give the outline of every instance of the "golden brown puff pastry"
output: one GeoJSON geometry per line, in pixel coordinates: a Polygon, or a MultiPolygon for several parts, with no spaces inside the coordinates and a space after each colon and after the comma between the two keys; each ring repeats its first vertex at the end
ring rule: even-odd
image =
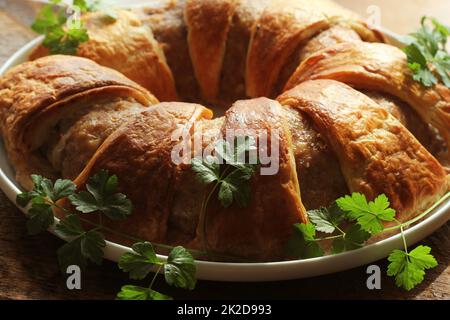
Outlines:
{"type": "Polygon", "coordinates": [[[292,148],[296,163],[296,168],[301,192],[302,202],[308,210],[315,209],[329,205],[336,199],[349,193],[347,185],[341,171],[338,160],[333,152],[323,138],[320,132],[314,130],[313,125],[308,116],[295,109],[285,106],[285,113],[290,129],[292,137],[292,148]]]}
{"type": "Polygon", "coordinates": [[[284,87],[291,76],[303,60],[304,61],[310,55],[337,43],[350,42],[361,42],[362,40],[360,35],[348,25],[343,22],[330,26],[330,28],[321,32],[304,43],[300,43],[299,47],[290,55],[285,65],[281,68],[279,77],[275,84],[275,94],[279,94],[283,92],[284,87]]]}
{"type": "MultiPolygon", "coordinates": [[[[105,14],[101,12],[88,13],[82,16],[82,21],[89,33],[89,40],[79,46],[77,52],[77,56],[88,58],[93,60],[101,65],[115,69],[152,92],[159,100],[170,101],[177,100],[175,85],[172,73],[166,62],[164,53],[155,39],[150,28],[142,23],[134,13],[123,10],[116,10],[117,19],[113,20],[107,18],[105,14]]],[[[34,59],[46,54],[46,50],[40,49],[30,57],[34,59]]]]}
{"type": "Polygon", "coordinates": [[[126,193],[133,203],[133,214],[124,221],[104,221],[108,226],[125,233],[157,242],[167,242],[166,236],[168,219],[170,212],[170,205],[174,196],[175,179],[183,169],[183,164],[175,164],[172,160],[172,150],[180,141],[172,138],[180,132],[190,133],[195,122],[203,118],[213,117],[211,111],[199,105],[173,102],[157,104],[132,119],[109,136],[97,151],[84,170],[74,182],[79,186],[84,185],[88,178],[101,169],[105,169],[119,177],[119,189],[126,193]]]}
{"type": "MultiPolygon", "coordinates": [[[[141,104],[131,97],[124,96],[114,95],[105,92],[97,94],[96,98],[88,97],[84,99],[79,99],[75,102],[71,102],[69,107],[59,109],[65,113],[62,115],[44,113],[42,122],[37,121],[43,129],[46,125],[47,119],[52,118],[57,125],[53,126],[50,135],[47,134],[46,143],[40,148],[46,155],[53,168],[64,178],[75,179],[104,140],[122,124],[134,115],[143,111],[147,106],[141,104]]],[[[44,131],[37,128],[33,129],[37,131],[44,131]]]]}
{"type": "Polygon", "coordinates": [[[188,38],[189,50],[195,73],[198,82],[202,93],[203,98],[210,101],[216,98],[218,94],[223,61],[227,36],[230,28],[236,5],[236,0],[211,0],[207,1],[199,0],[187,0],[185,10],[185,19],[188,29],[188,38]]]}
{"type": "MultiPolygon", "coordinates": [[[[236,101],[226,113],[222,131],[222,136],[233,140],[233,134],[229,135],[230,130],[236,134],[246,134],[254,137],[258,144],[262,142],[257,134],[261,129],[268,133],[268,143],[267,148],[271,148],[272,144],[278,145],[279,155],[279,172],[274,175],[266,175],[256,174],[251,180],[251,201],[248,207],[242,208],[233,205],[229,208],[223,208],[215,201],[209,207],[206,224],[207,244],[212,251],[260,260],[269,261],[283,258],[283,247],[292,234],[292,224],[307,221],[306,211],[301,201],[299,188],[292,151],[290,132],[284,113],[284,109],[275,101],[264,98],[236,101]]],[[[197,239],[193,242],[200,247],[201,230],[197,230],[197,239]]]]}
{"type": "Polygon", "coordinates": [[[379,43],[343,43],[330,47],[311,56],[300,65],[287,84],[285,89],[289,89],[306,80],[313,79],[334,79],[348,84],[360,89],[366,89],[389,94],[396,97],[405,102],[418,113],[424,122],[435,127],[450,146],[450,89],[440,84],[430,88],[425,87],[413,79],[413,75],[407,64],[407,59],[405,53],[396,47],[379,43]]]}
{"type": "MultiPolygon", "coordinates": [[[[198,181],[189,165],[183,167],[184,170],[179,172],[174,183],[174,190],[168,222],[168,239],[173,243],[189,243],[195,238],[199,215],[205,190],[204,185],[198,181]]],[[[225,117],[211,119],[200,119],[194,125],[192,134],[191,149],[192,157],[200,157],[204,154],[210,153],[214,147],[216,142],[221,136],[221,131],[225,117]]]]}
{"type": "Polygon", "coordinates": [[[263,10],[270,0],[240,0],[237,4],[228,34],[226,45],[226,49],[223,64],[220,90],[219,95],[219,100],[228,106],[238,99],[242,99],[246,97],[245,81],[246,61],[252,28],[263,10]]]}
{"type": "Polygon", "coordinates": [[[386,194],[390,201],[393,208],[397,210],[397,219],[403,221],[420,212],[443,195],[448,189],[449,181],[444,169],[434,157],[423,147],[405,127],[382,107],[366,96],[346,85],[332,80],[318,80],[305,82],[282,94],[278,99],[281,103],[298,109],[310,116],[316,128],[324,137],[337,156],[344,176],[351,192],[361,192],[371,199],[382,193],[386,194]]]}
{"type": "Polygon", "coordinates": [[[160,44],[165,54],[169,66],[172,71],[175,81],[178,94],[181,100],[192,102],[197,101],[199,96],[199,87],[194,73],[189,51],[187,39],[187,29],[184,17],[185,0],[167,0],[147,3],[143,6],[133,10],[140,18],[141,20],[151,28],[156,39],[160,44]]]}
{"type": "Polygon", "coordinates": [[[0,80],[0,103],[1,131],[8,155],[16,170],[17,181],[24,186],[30,186],[29,174],[38,173],[54,178],[56,172],[35,150],[42,146],[51,133],[51,129],[67,111],[72,109],[71,102],[77,108],[86,107],[86,103],[94,103],[103,96],[133,98],[140,106],[146,106],[158,102],[147,90],[113,70],[103,67],[88,59],[76,57],[55,55],[41,58],[31,62],[26,62],[8,71],[0,80]],[[76,100],[84,99],[85,103],[76,105],[76,100]]]}
{"type": "Polygon", "coordinates": [[[404,102],[395,97],[387,94],[374,91],[359,90],[377,103],[383,107],[405,126],[418,140],[424,147],[444,165],[446,165],[445,157],[447,156],[445,143],[438,135],[435,129],[431,128],[428,124],[423,121],[417,113],[404,102]]]}
{"type": "MultiPolygon", "coordinates": [[[[275,84],[284,65],[301,43],[309,39],[325,29],[341,21],[358,21],[358,16],[342,8],[333,2],[326,0],[272,0],[263,12],[253,29],[247,60],[246,83],[247,95],[251,97],[266,96],[271,96],[275,84]]],[[[370,40],[381,41],[378,33],[369,30],[365,33],[373,35],[370,40]]],[[[355,22],[351,25],[361,24],[358,29],[366,29],[362,23],[355,22]]]]}

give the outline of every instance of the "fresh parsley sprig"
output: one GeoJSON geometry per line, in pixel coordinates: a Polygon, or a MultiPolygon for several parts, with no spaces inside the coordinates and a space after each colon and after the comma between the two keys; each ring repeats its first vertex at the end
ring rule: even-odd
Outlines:
{"type": "MultiPolygon", "coordinates": [[[[49,49],[51,54],[65,54],[72,55],[76,54],[77,49],[80,44],[89,40],[87,29],[83,27],[82,21],[77,21],[77,23],[68,23],[67,10],[67,6],[60,2],[62,0],[51,0],[49,4],[45,5],[38,14],[34,22],[31,27],[37,33],[45,35],[43,46],[49,49]]],[[[83,0],[74,0],[73,4],[79,7],[82,13],[95,8],[83,0]]]]}
{"type": "Polygon", "coordinates": [[[240,207],[247,207],[251,200],[250,181],[259,166],[257,156],[255,156],[256,147],[254,138],[249,136],[235,137],[232,145],[229,141],[220,139],[216,143],[214,151],[215,155],[208,156],[204,159],[194,158],[191,163],[192,169],[196,175],[198,181],[205,186],[210,186],[205,195],[201,205],[201,209],[199,217],[199,222],[204,250],[208,253],[209,250],[206,238],[206,219],[207,207],[213,195],[217,193],[217,197],[221,205],[225,208],[229,207],[234,203],[240,207]]]}
{"type": "Polygon", "coordinates": [[[153,290],[153,286],[160,271],[163,270],[166,281],[169,285],[184,289],[193,290],[196,284],[196,269],[193,256],[183,247],[179,246],[172,249],[166,261],[159,260],[150,242],[141,242],[133,244],[133,252],[124,253],[119,262],[119,268],[129,273],[130,278],[140,280],[146,278],[149,273],[156,269],[151,281],[149,287],[143,287],[131,285],[124,285],[116,297],[121,300],[168,300],[172,298],[153,290]]]}
{"type": "Polygon", "coordinates": [[[20,206],[25,207],[31,203],[27,213],[27,227],[29,234],[34,235],[46,230],[55,223],[53,209],[61,210],[66,213],[66,217],[58,222],[55,227],[55,233],[73,239],[62,246],[58,251],[58,258],[62,271],[70,265],[77,265],[84,268],[89,260],[100,265],[103,258],[103,248],[105,244],[104,235],[98,231],[109,229],[101,225],[94,224],[94,229],[86,230],[82,223],[93,225],[89,220],[83,218],[66,208],[60,206],[57,201],[67,197],[78,212],[86,214],[91,213],[103,214],[113,220],[122,219],[131,214],[132,210],[131,202],[124,194],[116,192],[117,186],[117,176],[110,175],[106,170],[102,170],[88,180],[86,187],[87,191],[76,192],[76,186],[72,181],[65,179],[58,179],[54,184],[51,180],[38,175],[31,175],[34,187],[31,191],[22,193],[17,196],[16,201],[20,206]]]}
{"type": "Polygon", "coordinates": [[[404,232],[404,228],[423,218],[438,204],[448,198],[450,194],[446,195],[435,205],[420,215],[409,221],[401,223],[395,219],[395,210],[391,208],[388,198],[383,194],[378,196],[372,201],[367,201],[365,195],[358,193],[354,193],[337,199],[330,207],[307,211],[310,221],[306,224],[295,224],[293,236],[286,245],[287,252],[293,256],[303,259],[321,256],[325,254],[319,243],[325,241],[332,241],[331,252],[335,254],[360,248],[374,235],[399,229],[404,243],[404,250],[394,250],[388,257],[389,264],[387,275],[395,277],[397,286],[410,290],[423,281],[425,270],[436,266],[437,262],[431,254],[431,248],[421,245],[409,252],[404,232]],[[396,226],[384,228],[383,222],[397,222],[396,226]],[[316,237],[316,230],[329,235],[321,238],[316,237]]]}
{"type": "Polygon", "coordinates": [[[421,20],[421,28],[417,31],[399,39],[402,42],[407,46],[404,49],[408,59],[408,65],[414,75],[414,79],[427,87],[431,87],[441,82],[446,86],[450,88],[450,55],[447,50],[447,40],[450,35],[450,28],[440,23],[437,19],[424,16],[421,20]]]}
{"type": "Polygon", "coordinates": [[[103,250],[106,244],[102,231],[112,232],[138,242],[133,245],[133,253],[124,253],[119,262],[119,267],[130,274],[130,279],[144,279],[157,266],[156,272],[148,288],[131,285],[123,286],[116,297],[120,299],[166,300],[171,298],[152,289],[152,287],[159,272],[163,269],[166,281],[170,285],[191,290],[196,286],[196,269],[193,257],[189,251],[180,246],[176,247],[163,246],[172,249],[166,261],[158,259],[151,243],[134,237],[128,236],[104,226],[101,218],[99,223],[95,223],[81,216],[95,213],[113,220],[124,219],[130,215],[133,209],[131,202],[124,194],[116,192],[118,185],[118,179],[116,175],[111,175],[105,170],[101,170],[95,175],[89,178],[86,184],[86,190],[76,191],[77,187],[72,181],[65,179],[59,179],[54,183],[49,179],[36,175],[31,176],[34,186],[31,191],[22,193],[17,196],[16,201],[20,206],[25,207],[29,206],[27,214],[28,219],[27,227],[30,234],[36,234],[46,230],[55,223],[53,209],[61,210],[67,215],[55,225],[55,233],[70,240],[58,249],[57,254],[61,270],[65,271],[69,265],[77,265],[84,269],[89,261],[98,264],[102,262],[104,254],[103,250]],[[60,206],[57,201],[67,197],[78,214],[65,207],[60,206]],[[89,225],[94,228],[86,229],[84,225],[89,225]]]}

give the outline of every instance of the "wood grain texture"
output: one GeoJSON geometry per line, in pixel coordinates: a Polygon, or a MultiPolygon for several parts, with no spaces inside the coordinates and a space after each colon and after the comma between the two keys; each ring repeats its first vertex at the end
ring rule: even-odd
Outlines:
{"type": "MultiPolygon", "coordinates": [[[[31,237],[26,235],[25,217],[0,191],[0,299],[113,299],[120,286],[129,282],[126,274],[120,271],[115,263],[104,261],[102,266],[91,265],[82,276],[82,290],[70,291],[66,289],[65,280],[59,270],[56,257],[56,250],[64,243],[49,233],[31,237]]],[[[432,246],[432,252],[439,262],[439,266],[427,272],[426,280],[419,286],[410,292],[406,292],[395,287],[393,280],[385,275],[386,260],[375,262],[383,271],[382,290],[369,291],[366,286],[366,266],[335,274],[307,279],[267,283],[227,283],[207,281],[200,281],[194,291],[190,292],[169,287],[160,278],[154,287],[178,299],[238,299],[242,298],[281,299],[441,299],[450,300],[450,221],[422,243],[432,246]]],[[[390,28],[399,32],[411,30],[417,25],[419,14],[405,10],[399,11],[400,3],[415,3],[417,10],[438,16],[442,13],[447,20],[449,10],[442,12],[443,8],[449,4],[449,0],[421,1],[383,1],[339,0],[360,11],[365,6],[360,3],[379,4],[387,14],[394,14],[398,19],[399,23],[390,28]]],[[[22,26],[13,18],[0,10],[0,65],[15,51],[35,36],[28,29],[22,26]]],[[[0,0],[0,9],[4,6],[6,0],[0,0]]],[[[16,5],[15,10],[21,7],[16,5]]]]}

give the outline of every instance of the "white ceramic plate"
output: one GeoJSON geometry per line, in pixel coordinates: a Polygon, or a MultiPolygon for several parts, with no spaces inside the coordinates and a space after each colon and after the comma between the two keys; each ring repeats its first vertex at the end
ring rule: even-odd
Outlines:
{"type": "MultiPolygon", "coordinates": [[[[197,261],[197,277],[204,280],[227,281],[271,281],[310,277],[341,271],[370,263],[388,256],[393,249],[401,249],[403,244],[400,234],[353,251],[327,256],[304,260],[264,263],[229,263],[197,261]]],[[[408,229],[405,233],[408,244],[412,245],[426,237],[448,221],[450,217],[450,200],[439,206],[423,221],[408,229]]],[[[20,188],[15,180],[13,170],[8,161],[2,142],[0,142],[0,187],[11,201],[15,202],[16,195],[20,192],[20,188]]],[[[30,52],[41,43],[43,38],[39,37],[35,39],[16,52],[0,69],[0,75],[10,68],[26,60],[30,52]]],[[[105,258],[117,261],[123,253],[130,251],[130,248],[108,241],[105,248],[105,258]]],[[[394,44],[394,38],[390,32],[385,32],[394,44]]],[[[166,256],[158,256],[164,259],[166,256]]]]}

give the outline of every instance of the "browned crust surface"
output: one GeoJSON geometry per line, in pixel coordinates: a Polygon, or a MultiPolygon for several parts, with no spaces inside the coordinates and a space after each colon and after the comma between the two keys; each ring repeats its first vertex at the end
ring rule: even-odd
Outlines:
{"type": "Polygon", "coordinates": [[[88,59],[76,57],[55,55],[46,57],[30,62],[26,62],[8,71],[0,80],[0,104],[1,130],[10,159],[15,166],[18,180],[22,185],[28,185],[30,170],[36,169],[36,172],[47,173],[51,178],[54,174],[45,164],[34,161],[24,140],[24,133],[32,121],[45,109],[51,109],[52,105],[59,104],[65,100],[92,92],[97,93],[99,89],[116,87],[120,95],[125,90],[138,101],[144,105],[154,103],[158,101],[146,90],[116,71],[103,67],[88,59]],[[33,162],[33,168],[26,168],[33,162]]]}
{"type": "MultiPolygon", "coordinates": [[[[307,221],[306,211],[301,201],[294,158],[292,152],[290,132],[281,105],[275,101],[264,98],[238,101],[227,111],[221,134],[225,137],[229,129],[237,136],[247,135],[252,136],[261,144],[261,140],[254,134],[260,130],[269,133],[268,148],[275,146],[279,151],[279,157],[273,161],[279,161],[279,171],[274,175],[262,175],[259,171],[251,181],[251,201],[248,207],[243,208],[233,205],[229,208],[223,208],[215,200],[209,208],[207,218],[207,241],[212,251],[268,261],[282,258],[284,254],[283,248],[292,233],[292,224],[307,221]]],[[[233,139],[233,134],[227,138],[233,139]]],[[[199,238],[201,230],[197,232],[199,238]]],[[[257,148],[261,151],[261,145],[257,148]]]]}
{"type": "Polygon", "coordinates": [[[246,84],[247,95],[251,97],[270,96],[281,69],[285,64],[287,59],[294,51],[302,41],[310,38],[322,30],[327,28],[337,19],[350,19],[357,18],[354,14],[342,8],[333,2],[326,0],[274,0],[266,7],[253,29],[247,60],[246,84]]]}
{"type": "Polygon", "coordinates": [[[132,215],[124,221],[111,221],[105,222],[111,227],[124,233],[157,242],[166,242],[167,222],[173,195],[174,182],[181,168],[172,161],[171,154],[174,147],[180,141],[172,139],[173,135],[180,130],[190,132],[195,121],[213,116],[209,110],[199,105],[182,103],[162,103],[153,106],[129,121],[110,136],[97,151],[84,170],[75,181],[76,185],[83,186],[89,177],[101,169],[105,169],[119,177],[119,189],[126,193],[131,200],[134,207],[132,215]]]}
{"type": "MultiPolygon", "coordinates": [[[[116,10],[117,19],[114,21],[108,20],[103,12],[94,12],[83,15],[82,20],[89,34],[89,40],[79,46],[77,52],[77,56],[88,58],[104,66],[117,70],[130,79],[145,87],[159,99],[165,101],[177,100],[175,85],[172,73],[166,62],[164,53],[155,39],[151,29],[140,21],[137,15],[125,10],[116,10]]],[[[41,47],[30,57],[33,59],[49,53],[41,47]]]]}
{"type": "Polygon", "coordinates": [[[363,192],[370,200],[380,194],[385,193],[398,213],[396,218],[403,221],[416,214],[441,197],[448,189],[448,179],[442,166],[413,136],[404,126],[383,108],[361,93],[342,83],[330,80],[306,81],[285,93],[278,99],[283,103],[299,109],[309,115],[318,131],[324,136],[338,158],[345,178],[351,192],[363,192]]]}
{"type": "Polygon", "coordinates": [[[389,94],[405,102],[417,112],[424,122],[433,126],[438,130],[449,146],[450,142],[450,89],[440,84],[430,88],[425,87],[413,79],[413,75],[407,64],[407,59],[405,53],[396,47],[379,43],[343,43],[328,48],[311,56],[300,65],[285,87],[289,89],[306,80],[319,79],[332,79],[346,83],[360,89],[367,89],[389,94]]]}
{"type": "Polygon", "coordinates": [[[190,54],[196,77],[201,89],[203,97],[208,100],[216,98],[218,94],[222,67],[225,50],[227,36],[229,31],[236,4],[235,0],[211,0],[207,1],[199,0],[188,0],[185,9],[185,19],[188,29],[188,41],[190,54]]]}

